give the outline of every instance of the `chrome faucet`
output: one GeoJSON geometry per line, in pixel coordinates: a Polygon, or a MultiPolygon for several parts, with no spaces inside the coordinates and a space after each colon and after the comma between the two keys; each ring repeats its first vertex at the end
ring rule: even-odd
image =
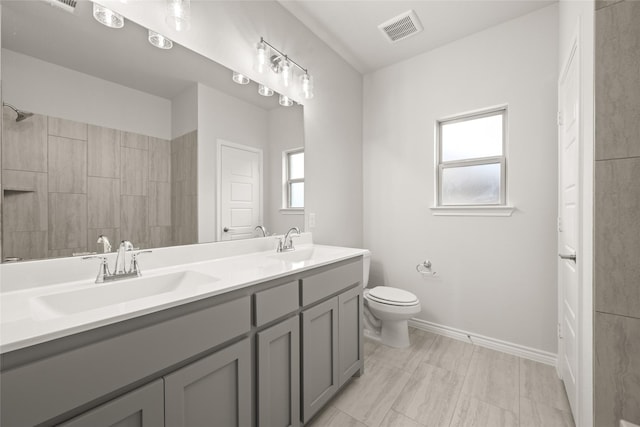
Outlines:
{"type": "Polygon", "coordinates": [[[261,225],[257,225],[254,229],[254,231],[259,229],[261,231],[262,235],[262,237],[266,237],[267,234],[266,229],[265,227],[261,225]]]}
{"type": "Polygon", "coordinates": [[[293,237],[296,237],[291,235],[292,232],[295,232],[297,236],[300,236],[300,231],[298,227],[293,227],[288,230],[283,239],[279,240],[277,251],[278,252],[292,251],[295,250],[293,243],[293,237]]]}
{"type": "Polygon", "coordinates": [[[109,268],[107,256],[97,255],[87,256],[82,258],[83,260],[90,259],[100,259],[100,268],[95,283],[100,283],[134,277],[138,277],[142,275],[137,257],[141,254],[153,252],[150,250],[145,250],[133,252],[133,246],[130,241],[122,241],[119,247],[117,254],[113,273],[112,274],[109,268]],[[127,269],[126,265],[126,253],[132,251],[131,260],[127,269]]]}
{"type": "Polygon", "coordinates": [[[98,246],[98,253],[110,253],[112,249],[112,247],[108,238],[104,235],[99,235],[97,242],[97,244],[102,245],[102,249],[98,246]]]}

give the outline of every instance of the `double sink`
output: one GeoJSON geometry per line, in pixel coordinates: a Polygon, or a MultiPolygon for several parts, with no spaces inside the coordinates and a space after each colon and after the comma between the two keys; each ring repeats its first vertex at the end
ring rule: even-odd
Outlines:
{"type": "MultiPolygon", "coordinates": [[[[160,274],[153,274],[101,284],[88,283],[84,286],[36,296],[30,298],[29,305],[32,317],[37,320],[53,319],[95,310],[108,308],[122,312],[132,311],[143,302],[147,305],[166,300],[172,296],[178,297],[195,293],[213,287],[221,278],[214,275],[192,270],[184,270],[160,274]]],[[[311,246],[288,252],[272,253],[266,253],[256,258],[256,262],[263,266],[267,265],[278,266],[282,264],[290,268],[295,268],[297,263],[301,266],[307,261],[313,258],[315,251],[315,247],[311,246]]]]}

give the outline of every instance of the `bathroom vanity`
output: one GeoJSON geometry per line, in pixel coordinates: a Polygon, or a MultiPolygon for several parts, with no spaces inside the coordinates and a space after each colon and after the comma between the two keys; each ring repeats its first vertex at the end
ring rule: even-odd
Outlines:
{"type": "Polygon", "coordinates": [[[143,277],[119,282],[130,287],[141,286],[143,297],[128,301],[110,300],[107,294],[84,294],[73,302],[77,292],[119,285],[115,283],[96,285],[91,280],[3,293],[3,305],[21,306],[30,313],[2,315],[2,426],[50,425],[79,426],[299,426],[309,421],[352,376],[363,372],[362,306],[362,250],[303,244],[295,251],[279,254],[272,250],[149,270],[143,277]],[[152,289],[155,282],[170,290],[147,296],[144,289],[152,289]],[[107,303],[86,305],[91,295],[107,303]]]}

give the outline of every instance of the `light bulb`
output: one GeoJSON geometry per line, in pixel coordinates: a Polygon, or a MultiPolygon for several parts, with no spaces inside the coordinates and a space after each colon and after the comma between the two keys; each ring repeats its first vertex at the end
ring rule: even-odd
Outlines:
{"type": "Polygon", "coordinates": [[[235,83],[239,84],[244,85],[248,84],[251,80],[246,76],[238,72],[234,71],[233,74],[232,79],[235,83]]]}
{"type": "Polygon", "coordinates": [[[279,97],[279,104],[282,106],[288,107],[293,105],[293,100],[286,96],[281,94],[279,97]]]}
{"type": "Polygon", "coordinates": [[[169,39],[160,34],[155,32],[151,30],[148,30],[148,40],[152,45],[161,49],[171,49],[174,43],[169,39]]]}
{"type": "Polygon", "coordinates": [[[190,0],[167,0],[166,16],[165,20],[168,25],[177,31],[187,31],[190,27],[190,0]]]}
{"type": "Polygon", "coordinates": [[[93,2],[93,15],[96,20],[102,24],[110,28],[122,28],[124,25],[124,20],[123,16],[103,6],[93,2]]]}
{"type": "Polygon", "coordinates": [[[258,91],[260,95],[265,96],[272,96],[274,93],[274,91],[270,88],[262,84],[259,85],[259,89],[258,91]]]}
{"type": "Polygon", "coordinates": [[[301,86],[301,91],[300,95],[305,99],[311,99],[314,95],[313,90],[314,86],[313,81],[313,77],[305,73],[305,74],[301,76],[300,80],[301,86]]]}
{"type": "Polygon", "coordinates": [[[287,58],[285,57],[282,61],[280,66],[280,70],[282,74],[282,78],[283,84],[286,87],[290,86],[289,85],[290,80],[291,76],[291,65],[287,58]]]}
{"type": "Polygon", "coordinates": [[[256,69],[259,73],[263,73],[265,68],[267,56],[267,47],[265,43],[261,41],[258,45],[257,47],[256,58],[256,69]]]}

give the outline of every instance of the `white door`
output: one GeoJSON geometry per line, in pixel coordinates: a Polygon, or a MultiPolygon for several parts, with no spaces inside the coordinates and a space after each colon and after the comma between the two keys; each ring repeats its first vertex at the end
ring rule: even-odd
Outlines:
{"type": "Polygon", "coordinates": [[[579,152],[580,143],[579,90],[579,60],[576,40],[561,74],[559,84],[559,209],[558,234],[559,260],[559,368],[572,411],[576,414],[578,363],[578,356],[580,329],[579,297],[580,293],[580,280],[577,264],[581,260],[576,257],[579,240],[578,234],[579,226],[579,152]]]}
{"type": "Polygon", "coordinates": [[[247,147],[232,144],[221,143],[219,153],[219,221],[218,240],[233,240],[253,237],[254,227],[261,224],[261,180],[262,158],[261,151],[247,147]]]}

